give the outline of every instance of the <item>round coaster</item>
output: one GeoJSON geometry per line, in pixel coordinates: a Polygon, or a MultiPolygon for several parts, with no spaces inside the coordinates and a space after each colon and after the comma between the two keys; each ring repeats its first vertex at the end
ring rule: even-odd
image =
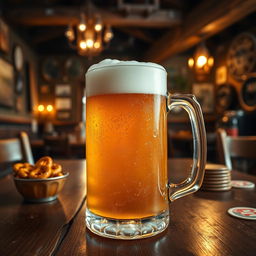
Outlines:
{"type": "Polygon", "coordinates": [[[228,170],[228,167],[224,165],[216,164],[211,164],[207,163],[205,167],[206,170],[214,170],[212,171],[216,170],[218,171],[222,170],[220,171],[224,170],[228,170]]]}
{"type": "Polygon", "coordinates": [[[232,188],[230,187],[228,188],[201,188],[201,190],[215,192],[223,192],[228,191],[232,188]]]}
{"type": "Polygon", "coordinates": [[[222,173],[226,173],[231,171],[228,169],[209,169],[205,168],[205,171],[209,173],[216,173],[214,172],[222,173]]]}
{"type": "Polygon", "coordinates": [[[252,182],[243,180],[232,180],[231,183],[232,187],[237,188],[254,188],[255,186],[256,185],[252,182]]]}
{"type": "Polygon", "coordinates": [[[231,176],[228,174],[221,174],[207,175],[207,174],[203,177],[208,178],[226,178],[231,176]]]}
{"type": "Polygon", "coordinates": [[[207,183],[203,182],[203,186],[218,187],[223,187],[227,186],[231,187],[230,182],[225,183],[221,182],[217,183],[207,183]]]}
{"type": "Polygon", "coordinates": [[[213,191],[226,191],[231,189],[231,187],[216,188],[211,188],[202,186],[201,188],[202,190],[213,191]]]}
{"type": "Polygon", "coordinates": [[[210,178],[206,177],[205,179],[204,177],[204,182],[209,182],[207,181],[212,182],[230,182],[231,181],[230,177],[218,178],[210,178]]]}
{"type": "Polygon", "coordinates": [[[250,220],[256,220],[256,208],[244,207],[234,207],[229,209],[228,208],[228,213],[233,216],[239,218],[250,220]]]}
{"type": "Polygon", "coordinates": [[[215,180],[219,181],[226,180],[231,180],[231,177],[227,176],[217,176],[215,177],[204,177],[204,180],[215,180]]]}
{"type": "Polygon", "coordinates": [[[216,181],[204,180],[203,183],[205,185],[215,185],[222,184],[220,185],[225,184],[229,184],[230,186],[230,180],[221,180],[223,181],[216,180],[218,181],[214,180],[216,181]]]}

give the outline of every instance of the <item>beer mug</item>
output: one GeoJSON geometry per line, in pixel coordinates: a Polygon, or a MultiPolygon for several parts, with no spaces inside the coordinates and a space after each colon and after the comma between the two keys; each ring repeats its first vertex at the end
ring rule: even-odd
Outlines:
{"type": "Polygon", "coordinates": [[[179,198],[194,192],[200,188],[203,178],[206,159],[206,137],[204,123],[201,108],[193,95],[172,95],[167,93],[167,75],[165,69],[158,64],[132,61],[121,61],[108,59],[90,67],[86,74],[86,149],[87,191],[86,226],[92,232],[105,237],[120,239],[135,239],[153,236],[161,232],[167,228],[169,221],[169,203],[179,198]],[[179,184],[169,184],[167,174],[167,112],[176,107],[181,107],[188,113],[191,123],[194,148],[192,169],[188,178],[179,184]]]}

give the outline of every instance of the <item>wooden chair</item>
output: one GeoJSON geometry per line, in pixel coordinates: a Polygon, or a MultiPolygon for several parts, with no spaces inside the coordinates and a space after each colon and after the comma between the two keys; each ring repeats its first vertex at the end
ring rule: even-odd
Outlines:
{"type": "Polygon", "coordinates": [[[0,171],[0,177],[5,175],[11,171],[8,169],[12,163],[19,161],[24,162],[28,162],[34,165],[34,161],[32,153],[28,136],[26,132],[21,132],[17,138],[3,139],[0,140],[0,163],[2,167],[3,169],[5,169],[0,171]]]}
{"type": "Polygon", "coordinates": [[[220,163],[224,164],[230,168],[231,170],[232,168],[232,158],[240,158],[251,159],[256,160],[256,136],[237,136],[235,137],[231,136],[227,136],[226,130],[218,128],[217,133],[217,142],[218,156],[220,163]]]}
{"type": "Polygon", "coordinates": [[[69,158],[71,154],[69,137],[67,136],[48,136],[44,138],[44,149],[45,155],[49,155],[55,158],[69,158]]]}

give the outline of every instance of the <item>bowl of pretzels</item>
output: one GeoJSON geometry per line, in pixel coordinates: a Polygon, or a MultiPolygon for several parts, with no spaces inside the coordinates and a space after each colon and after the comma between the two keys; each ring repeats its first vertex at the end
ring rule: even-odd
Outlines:
{"type": "Polygon", "coordinates": [[[18,163],[14,164],[13,168],[13,172],[14,182],[17,189],[19,193],[23,196],[26,201],[39,203],[52,201],[56,199],[58,194],[62,189],[69,174],[69,173],[62,171],[62,166],[54,162],[52,158],[48,156],[46,156],[39,159],[34,165],[27,163],[18,163]]]}

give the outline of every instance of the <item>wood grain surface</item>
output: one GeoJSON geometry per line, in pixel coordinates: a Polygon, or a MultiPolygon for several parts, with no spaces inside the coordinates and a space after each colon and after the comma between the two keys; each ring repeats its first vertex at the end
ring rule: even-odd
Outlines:
{"type": "MultiPolygon", "coordinates": [[[[81,255],[96,256],[116,256],[138,256],[194,255],[244,255],[255,256],[256,246],[256,221],[238,219],[228,215],[227,210],[232,207],[241,206],[256,208],[256,189],[234,189],[224,192],[213,192],[199,191],[192,195],[179,199],[170,205],[170,224],[167,230],[155,237],[131,241],[114,240],[100,237],[87,230],[85,226],[85,181],[84,162],[76,160],[60,162],[72,173],[65,187],[59,196],[59,200],[51,204],[24,204],[14,188],[10,176],[0,180],[0,201],[1,207],[0,218],[0,255],[38,255],[77,256],[81,255]]],[[[189,170],[191,161],[186,159],[169,160],[169,178],[176,182],[183,179],[189,170]]],[[[233,171],[232,172],[233,179],[243,179],[256,182],[256,177],[233,171]]]]}
{"type": "MultiPolygon", "coordinates": [[[[233,189],[226,192],[213,192],[199,191],[192,195],[179,199],[170,205],[170,225],[168,229],[160,235],[150,238],[132,241],[123,241],[104,238],[96,235],[87,230],[84,224],[86,203],[81,209],[67,235],[60,245],[57,256],[67,255],[110,256],[121,255],[133,256],[138,255],[142,256],[147,255],[160,255],[164,256],[169,255],[240,255],[255,255],[256,243],[256,222],[234,218],[227,214],[227,210],[232,207],[241,206],[256,207],[256,198],[255,189],[233,189]]],[[[183,180],[190,169],[191,160],[169,160],[169,177],[174,183],[183,180]]],[[[232,177],[235,179],[241,179],[250,180],[256,182],[256,177],[232,171],[232,177]]]]}
{"type": "Polygon", "coordinates": [[[70,160],[62,163],[65,171],[69,171],[70,175],[64,187],[57,200],[47,203],[34,204],[25,202],[16,189],[11,175],[0,180],[0,256],[43,255],[51,255],[54,251],[59,242],[68,230],[70,224],[84,201],[86,192],[86,187],[85,162],[77,160],[74,161],[70,160]]]}

